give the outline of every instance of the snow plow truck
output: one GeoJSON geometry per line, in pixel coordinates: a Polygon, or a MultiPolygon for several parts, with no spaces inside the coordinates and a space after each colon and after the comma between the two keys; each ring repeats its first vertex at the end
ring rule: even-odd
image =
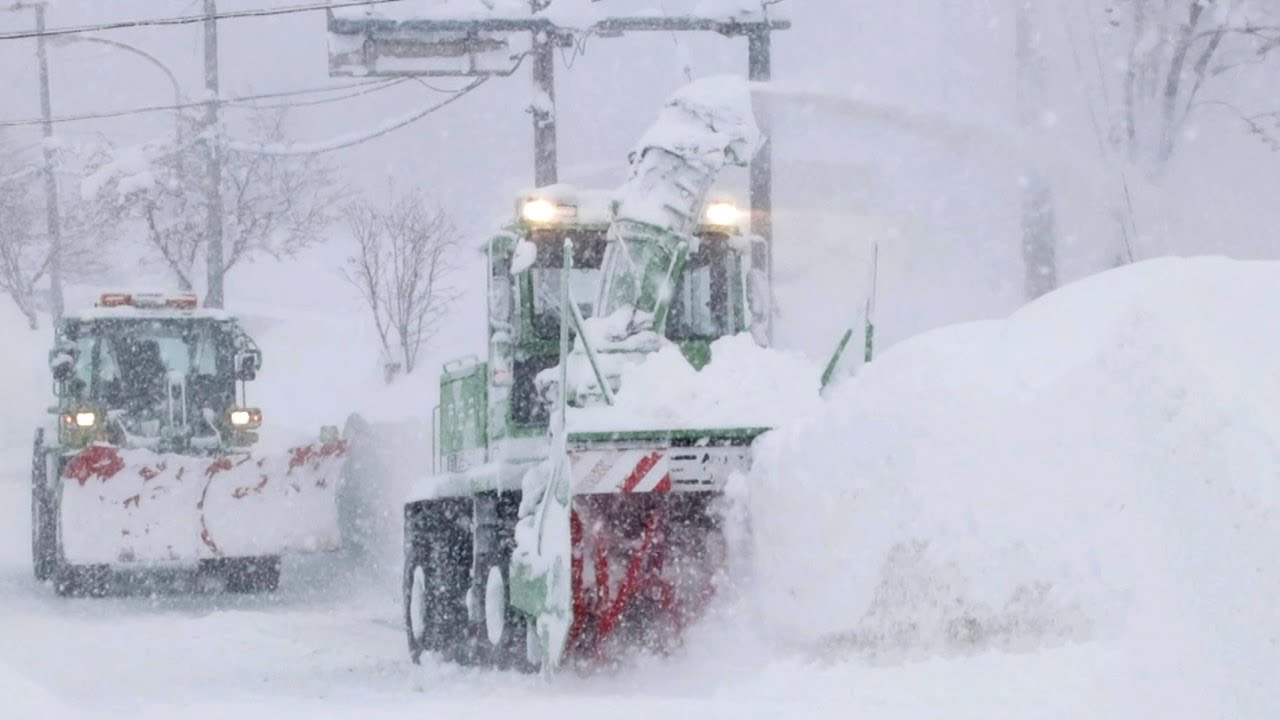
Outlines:
{"type": "Polygon", "coordinates": [[[336,491],[346,447],[333,433],[320,443],[294,448],[275,457],[255,453],[263,413],[247,403],[246,388],[262,366],[262,353],[235,317],[217,310],[199,309],[192,294],[106,293],[93,308],[66,316],[57,326],[49,361],[56,398],[48,422],[35,433],[32,469],[32,543],[34,574],[62,595],[103,594],[111,587],[118,571],[196,571],[233,592],[272,591],[278,586],[282,553],[335,550],[340,544],[336,491]]]}
{"type": "Polygon", "coordinates": [[[748,162],[758,141],[748,91],[739,80],[700,80],[673,96],[631,157],[631,178],[617,192],[585,192],[563,185],[540,188],[518,198],[517,219],[487,243],[488,358],[467,357],[444,365],[436,414],[436,472],[418,485],[404,507],[404,616],[411,659],[430,652],[454,662],[550,673],[567,663],[589,668],[638,646],[662,653],[674,648],[714,595],[727,555],[719,502],[732,474],[750,469],[752,443],[766,427],[628,427],[625,416],[597,425],[573,422],[574,409],[610,410],[625,369],[673,343],[696,369],[708,363],[712,340],[751,331],[762,345],[766,286],[752,263],[754,241],[741,229],[745,212],[710,193],[722,166],[748,162]]]}

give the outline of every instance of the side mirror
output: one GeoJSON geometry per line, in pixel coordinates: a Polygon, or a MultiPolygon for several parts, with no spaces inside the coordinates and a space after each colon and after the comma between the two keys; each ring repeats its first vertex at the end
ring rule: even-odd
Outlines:
{"type": "Polygon", "coordinates": [[[535,264],[538,254],[538,248],[536,244],[526,239],[522,238],[517,241],[512,255],[509,273],[512,276],[516,276],[526,272],[535,264]]]}
{"type": "Polygon", "coordinates": [[[261,353],[256,351],[251,351],[237,355],[235,361],[235,375],[237,380],[246,382],[255,380],[256,376],[261,364],[261,353]]]}
{"type": "Polygon", "coordinates": [[[70,379],[73,375],[78,352],[75,344],[67,342],[61,342],[49,353],[49,367],[56,382],[64,382],[70,379]]]}
{"type": "Polygon", "coordinates": [[[62,356],[58,359],[66,361],[54,363],[51,367],[54,379],[59,382],[64,382],[68,380],[72,377],[74,369],[74,363],[68,356],[62,356]]]}

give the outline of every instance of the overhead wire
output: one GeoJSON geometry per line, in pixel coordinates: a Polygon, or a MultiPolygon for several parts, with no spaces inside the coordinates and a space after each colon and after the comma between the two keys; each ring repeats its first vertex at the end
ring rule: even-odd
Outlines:
{"type": "Polygon", "coordinates": [[[347,2],[321,3],[289,6],[278,8],[220,12],[213,15],[200,14],[163,18],[153,18],[57,28],[48,28],[43,31],[24,31],[5,33],[0,33],[0,40],[13,40],[66,35],[143,27],[183,25],[201,23],[211,19],[215,20],[266,17],[344,8],[377,5],[404,2],[404,0],[352,0],[347,2]]]}
{"type": "MultiPolygon", "coordinates": [[[[318,154],[342,149],[367,142],[414,123],[423,118],[450,105],[483,85],[492,78],[482,75],[439,102],[390,120],[360,134],[340,136],[326,141],[287,144],[273,143],[266,144],[229,139],[226,145],[229,150],[244,153],[281,156],[318,154]]],[[[524,53],[517,59],[516,70],[522,65],[529,53],[524,53]]],[[[429,89],[439,90],[420,78],[412,78],[429,89]]]]}
{"type": "MultiPolygon", "coordinates": [[[[450,93],[448,97],[434,104],[386,122],[360,135],[348,135],[327,141],[284,145],[277,143],[266,144],[229,139],[227,144],[228,148],[238,152],[273,155],[315,154],[345,148],[371,140],[406,126],[453,103],[485,83],[490,78],[480,77],[463,87],[450,93]]],[[[364,92],[370,92],[397,85],[410,78],[397,78],[364,92]]],[[[110,114],[95,114],[119,116],[138,113],[139,109],[110,114]]],[[[332,98],[327,101],[336,101],[365,93],[357,93],[341,98],[332,98]]],[[[428,83],[422,82],[424,86],[434,90],[428,83]]],[[[144,111],[149,111],[163,108],[149,108],[144,111]]],[[[259,106],[264,110],[269,106],[259,106]]]]}
{"type": "MultiPolygon", "coordinates": [[[[206,107],[212,102],[229,109],[267,109],[312,106],[340,101],[362,96],[398,85],[410,77],[373,80],[341,86],[257,94],[232,98],[147,106],[129,109],[60,116],[52,118],[30,118],[14,120],[0,120],[0,128],[40,125],[46,123],[58,124],[206,107]],[[353,93],[309,101],[257,105],[252,101],[343,91],[353,88],[363,88],[353,93]]],[[[0,40],[45,37],[139,27],[192,24],[214,19],[229,19],[272,16],[341,8],[387,4],[405,0],[358,0],[358,1],[289,6],[282,8],[224,12],[213,15],[197,15],[139,20],[49,29],[31,32],[0,33],[0,40]]],[[[265,145],[232,141],[228,143],[234,151],[270,154],[305,154],[325,152],[365,142],[410,124],[454,102],[483,84],[489,78],[483,77],[463,87],[452,91],[437,87],[419,78],[413,78],[426,88],[451,95],[442,101],[389,122],[359,136],[340,138],[326,142],[287,145],[265,145]]],[[[521,56],[517,63],[517,69],[525,58],[521,56]]]]}
{"type": "Polygon", "coordinates": [[[345,135],[326,141],[287,144],[246,142],[230,139],[226,144],[227,148],[235,152],[280,156],[291,155],[312,155],[350,147],[382,136],[411,124],[451,104],[482,85],[491,78],[479,77],[468,85],[438,103],[414,111],[404,116],[392,119],[372,129],[356,135],[345,135]]]}
{"type": "MultiPolygon", "coordinates": [[[[235,109],[256,107],[248,104],[253,101],[342,91],[359,87],[368,88],[361,92],[338,98],[331,98],[324,101],[335,101],[380,90],[399,84],[403,78],[373,80],[333,87],[310,88],[297,90],[255,94],[216,101],[221,107],[235,109]]],[[[153,105],[121,110],[67,115],[53,117],[48,121],[55,124],[80,121],[130,116],[134,115],[206,107],[209,102],[189,102],[176,104],[153,105]]],[[[41,125],[45,122],[42,118],[25,118],[14,120],[0,120],[0,127],[15,127],[41,125]]],[[[280,104],[277,107],[323,104],[317,101],[306,103],[280,104]]]]}
{"type": "MultiPolygon", "coordinates": [[[[284,103],[264,104],[262,105],[242,102],[234,105],[226,106],[231,109],[248,110],[279,109],[285,108],[306,107],[327,104],[346,100],[374,93],[403,83],[410,78],[395,78],[376,83],[367,83],[370,87],[350,93],[333,97],[314,100],[284,103]]],[[[366,85],[362,83],[349,85],[341,89],[366,85]]],[[[454,91],[432,89],[442,93],[452,92],[454,91]]]]}

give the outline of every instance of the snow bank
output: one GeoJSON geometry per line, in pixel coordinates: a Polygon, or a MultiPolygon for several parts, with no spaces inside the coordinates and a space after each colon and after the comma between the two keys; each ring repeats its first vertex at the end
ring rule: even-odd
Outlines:
{"type": "Polygon", "coordinates": [[[711,342],[711,362],[700,371],[694,369],[675,345],[667,345],[638,364],[622,370],[621,383],[614,407],[569,408],[569,426],[572,431],[596,431],[746,427],[772,427],[817,412],[820,369],[800,354],[759,347],[746,333],[711,342]]]}
{"type": "Polygon", "coordinates": [[[0,664],[0,697],[4,698],[5,709],[8,717],[28,717],[35,718],[62,717],[67,715],[69,708],[45,689],[3,664],[0,664]]]}
{"type": "Polygon", "coordinates": [[[1115,685],[1148,705],[1186,717],[1264,717],[1280,702],[1274,670],[1280,660],[1280,571],[1274,559],[1280,540],[1280,337],[1266,311],[1280,298],[1280,263],[1165,259],[1104,273],[1050,294],[1007,319],[945,328],[898,345],[831,392],[824,408],[763,438],[749,489],[755,558],[755,599],[764,626],[783,642],[885,654],[960,652],[986,647],[1033,648],[1057,641],[1100,640],[1121,650],[1115,685]]]}

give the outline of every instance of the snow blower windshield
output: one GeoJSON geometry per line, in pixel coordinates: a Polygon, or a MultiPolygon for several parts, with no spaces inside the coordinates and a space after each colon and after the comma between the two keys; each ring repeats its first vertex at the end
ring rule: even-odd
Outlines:
{"type": "Polygon", "coordinates": [[[577,231],[567,234],[535,233],[533,238],[538,248],[537,260],[530,270],[532,286],[532,322],[535,333],[540,339],[555,339],[559,337],[560,321],[560,289],[563,276],[563,240],[566,236],[574,242],[573,268],[570,272],[570,285],[572,296],[584,318],[593,316],[606,240],[604,231],[577,231]]]}
{"type": "Polygon", "coordinates": [[[205,408],[223,414],[234,402],[233,339],[229,330],[213,319],[97,319],[81,322],[71,328],[77,348],[73,392],[80,400],[112,410],[122,410],[128,415],[168,417],[174,401],[180,402],[188,412],[205,408]]]}
{"type": "MultiPolygon", "coordinates": [[[[667,323],[667,337],[675,341],[701,340],[710,341],[731,333],[732,321],[728,290],[731,279],[731,252],[723,235],[709,235],[702,238],[698,250],[691,255],[673,290],[672,307],[667,323]]],[[[558,339],[560,324],[560,287],[564,273],[563,260],[562,236],[540,237],[534,236],[538,244],[538,258],[530,271],[532,287],[532,319],[535,332],[539,339],[550,340],[558,339]]],[[[573,268],[570,272],[571,294],[584,318],[592,317],[595,310],[607,240],[605,231],[578,231],[568,235],[574,241],[573,268]]]]}

